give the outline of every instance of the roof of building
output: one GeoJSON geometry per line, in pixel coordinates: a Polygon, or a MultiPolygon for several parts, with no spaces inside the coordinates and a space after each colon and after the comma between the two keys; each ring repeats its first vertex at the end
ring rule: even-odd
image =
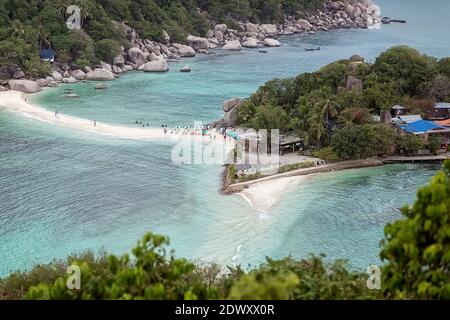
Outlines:
{"type": "Polygon", "coordinates": [[[446,119],[448,120],[439,121],[435,121],[436,123],[442,126],[450,127],[450,119],[446,119]]]}
{"type": "Polygon", "coordinates": [[[407,125],[403,127],[404,130],[411,133],[416,134],[422,134],[429,133],[430,131],[446,129],[446,128],[434,122],[430,121],[423,120],[419,120],[419,121],[414,122],[407,125]]]}
{"type": "Polygon", "coordinates": [[[436,109],[450,109],[450,103],[446,102],[438,102],[440,103],[436,103],[434,107],[436,109]]]}
{"type": "Polygon", "coordinates": [[[402,124],[408,124],[413,123],[417,121],[423,120],[421,115],[400,115],[400,116],[393,118],[392,121],[393,123],[402,124]]]}
{"type": "Polygon", "coordinates": [[[397,110],[406,110],[406,108],[399,105],[396,105],[394,106],[390,109],[397,110]]]}

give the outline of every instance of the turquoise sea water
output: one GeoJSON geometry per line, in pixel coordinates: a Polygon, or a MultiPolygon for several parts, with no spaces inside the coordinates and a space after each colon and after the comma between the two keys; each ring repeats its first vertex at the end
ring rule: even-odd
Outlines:
{"type": "MultiPolygon", "coordinates": [[[[170,152],[173,144],[168,142],[149,142],[112,139],[72,131],[8,113],[0,108],[0,275],[83,250],[104,248],[115,253],[125,253],[147,230],[169,235],[178,255],[223,263],[257,264],[266,256],[281,257],[288,255],[303,257],[311,253],[325,253],[331,258],[347,258],[355,267],[364,268],[371,263],[378,263],[378,244],[383,235],[383,224],[399,217],[397,208],[413,201],[417,187],[424,184],[438,170],[439,166],[397,165],[317,175],[291,190],[268,213],[268,219],[262,219],[239,195],[223,196],[219,193],[221,167],[200,165],[178,166],[170,163],[170,152]]],[[[84,118],[130,126],[138,119],[158,127],[162,122],[172,125],[193,125],[194,120],[212,121],[222,116],[222,100],[235,96],[246,97],[270,78],[293,76],[302,72],[315,70],[327,63],[358,53],[370,60],[392,45],[408,44],[437,57],[450,56],[450,37],[446,31],[450,29],[450,4],[446,1],[378,1],[387,16],[408,19],[408,24],[383,26],[378,30],[350,30],[282,38],[284,45],[263,54],[250,50],[234,53],[217,51],[214,55],[200,56],[171,65],[171,72],[163,74],[131,73],[109,83],[107,91],[95,91],[92,84],[76,84],[48,90],[32,99],[49,109],[84,118]],[[60,97],[68,86],[80,95],[80,99],[65,99],[60,97]],[[182,75],[177,69],[189,63],[194,72],[182,75]],[[320,52],[304,52],[303,47],[322,46],[320,52]]]]}

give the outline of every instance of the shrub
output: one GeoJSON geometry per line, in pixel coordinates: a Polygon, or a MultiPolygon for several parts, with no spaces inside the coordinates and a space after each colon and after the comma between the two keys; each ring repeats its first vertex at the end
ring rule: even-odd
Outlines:
{"type": "Polygon", "coordinates": [[[339,159],[337,155],[333,150],[332,147],[326,147],[312,153],[312,157],[313,156],[331,163],[333,162],[337,162],[339,159]]]}

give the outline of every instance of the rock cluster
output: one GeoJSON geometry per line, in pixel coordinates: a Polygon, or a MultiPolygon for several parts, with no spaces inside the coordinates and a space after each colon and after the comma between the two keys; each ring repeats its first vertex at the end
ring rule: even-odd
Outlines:
{"type": "MultiPolygon", "coordinates": [[[[188,35],[186,39],[186,44],[172,42],[169,34],[164,30],[163,35],[163,42],[158,42],[146,39],[141,39],[135,30],[124,23],[115,22],[125,33],[131,45],[129,49],[122,48],[121,54],[114,58],[111,64],[103,62],[96,66],[82,68],[78,66],[58,63],[54,63],[52,72],[47,77],[40,79],[28,79],[35,80],[36,86],[32,86],[28,83],[19,85],[20,82],[12,82],[13,87],[21,91],[32,91],[43,86],[54,86],[57,82],[70,83],[86,80],[101,81],[113,80],[119,75],[128,71],[137,70],[145,72],[165,72],[169,70],[169,62],[176,61],[183,57],[193,57],[199,53],[208,54],[211,49],[220,48],[227,50],[241,50],[245,48],[277,47],[281,45],[277,37],[283,35],[352,28],[366,28],[376,23],[380,22],[379,9],[371,0],[334,0],[325,2],[323,9],[305,15],[304,19],[295,19],[289,15],[282,24],[256,24],[249,22],[236,21],[237,30],[230,28],[225,24],[217,24],[203,37],[188,35]]],[[[25,74],[18,66],[2,65],[0,69],[0,85],[8,85],[8,80],[21,80],[25,79],[25,74]]],[[[356,68],[362,62],[357,57],[353,57],[352,67],[356,68]]]]}

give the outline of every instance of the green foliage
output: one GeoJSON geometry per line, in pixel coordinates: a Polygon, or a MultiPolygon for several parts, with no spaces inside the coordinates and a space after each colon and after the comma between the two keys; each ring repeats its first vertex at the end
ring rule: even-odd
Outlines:
{"type": "Polygon", "coordinates": [[[229,179],[231,179],[233,181],[237,179],[238,179],[238,173],[235,165],[231,164],[228,167],[227,172],[229,179]]]}
{"type": "Polygon", "coordinates": [[[395,142],[397,139],[397,134],[394,129],[382,124],[367,124],[360,126],[351,126],[338,129],[333,136],[331,143],[331,147],[340,160],[349,160],[362,159],[375,156],[383,156],[392,152],[395,147],[395,142]]]}
{"type": "Polygon", "coordinates": [[[437,154],[441,147],[442,143],[442,138],[438,136],[431,136],[428,141],[428,147],[429,151],[433,154],[437,154]]]}
{"type": "Polygon", "coordinates": [[[375,71],[381,79],[392,81],[398,81],[400,84],[400,89],[405,93],[410,92],[414,94],[418,93],[418,87],[420,83],[430,80],[432,76],[436,71],[436,59],[420,54],[417,50],[404,46],[398,46],[390,49],[381,54],[376,60],[374,67],[375,71]]]}
{"type": "Polygon", "coordinates": [[[312,156],[326,161],[327,162],[331,163],[333,162],[337,162],[339,159],[336,153],[334,152],[332,147],[326,147],[312,153],[312,156]]]}
{"type": "Polygon", "coordinates": [[[405,155],[415,155],[419,152],[418,151],[425,148],[425,143],[423,139],[415,135],[407,134],[408,135],[401,136],[397,139],[396,143],[396,147],[399,153],[405,155]]]}
{"type": "Polygon", "coordinates": [[[112,63],[114,58],[119,54],[120,54],[121,50],[120,46],[113,40],[108,39],[104,39],[97,42],[96,41],[95,48],[95,52],[97,57],[103,61],[107,62],[108,63],[112,63]]]}
{"type": "Polygon", "coordinates": [[[302,169],[310,168],[316,165],[315,164],[315,163],[311,161],[305,161],[298,163],[290,164],[282,166],[278,169],[278,173],[283,173],[295,170],[302,169]]]}
{"type": "Polygon", "coordinates": [[[430,184],[420,189],[417,194],[417,199],[412,207],[406,206],[402,209],[403,219],[387,225],[385,229],[385,238],[380,256],[385,263],[382,274],[385,294],[388,298],[401,299],[450,299],[450,193],[450,161],[446,161],[443,172],[438,173],[432,180],[430,184]]]}
{"type": "Polygon", "coordinates": [[[262,177],[260,172],[258,172],[254,174],[251,174],[239,177],[238,181],[239,183],[244,182],[246,182],[258,179],[262,177]]]}

